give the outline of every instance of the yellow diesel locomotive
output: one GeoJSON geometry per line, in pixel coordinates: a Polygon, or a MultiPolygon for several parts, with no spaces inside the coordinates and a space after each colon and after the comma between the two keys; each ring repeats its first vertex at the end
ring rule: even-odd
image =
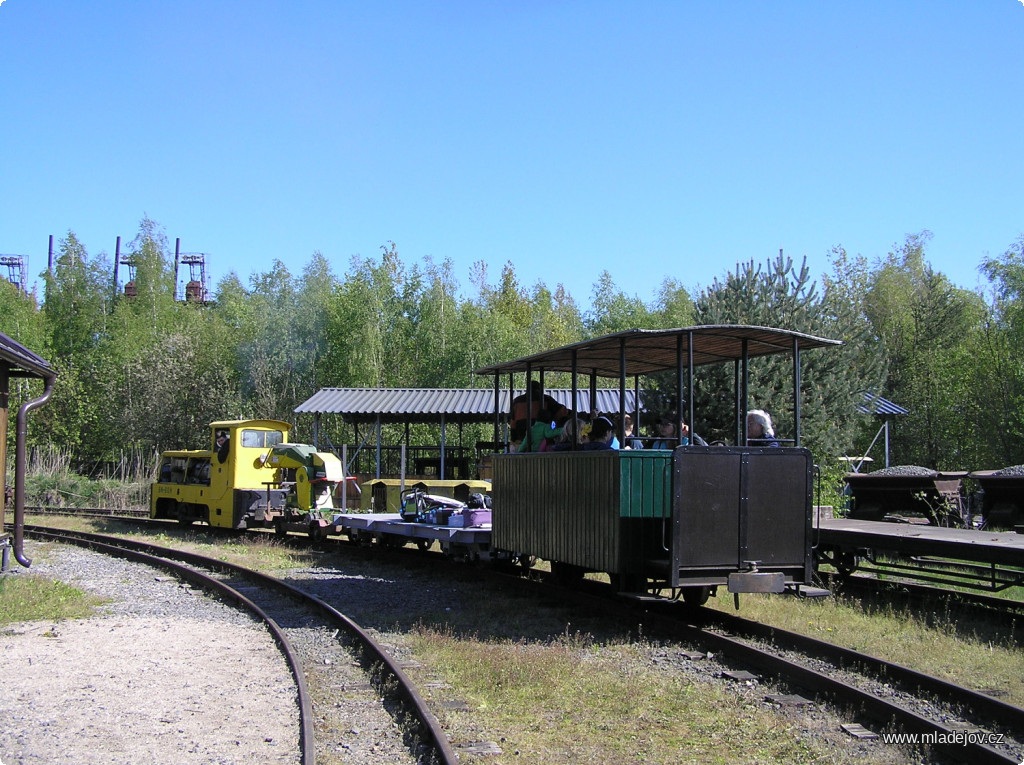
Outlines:
{"type": "Polygon", "coordinates": [[[318,527],[326,525],[328,512],[334,508],[334,490],[344,479],[343,465],[335,455],[317,451],[310,445],[288,443],[287,438],[291,426],[283,421],[255,419],[221,421],[210,424],[210,448],[205,450],[173,450],[162,453],[157,480],[152,486],[150,514],[151,518],[174,519],[185,525],[201,520],[213,527],[233,529],[273,526],[284,528],[284,524],[299,522],[318,527]]]}

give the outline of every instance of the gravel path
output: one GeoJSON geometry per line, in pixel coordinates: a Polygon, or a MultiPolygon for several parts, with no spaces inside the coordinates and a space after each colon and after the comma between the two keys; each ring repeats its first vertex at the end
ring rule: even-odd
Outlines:
{"type": "MultiPolygon", "coordinates": [[[[0,705],[0,760],[2,764],[162,763],[220,765],[300,762],[299,719],[294,680],[268,631],[248,616],[148,567],[72,547],[54,546],[29,551],[35,562],[29,572],[17,567],[11,576],[38,575],[65,581],[110,599],[97,616],[81,620],[13,624],[0,629],[0,670],[4,677],[0,705]]],[[[408,751],[394,745],[393,724],[369,688],[358,688],[362,695],[345,703],[346,728],[329,743],[340,761],[356,763],[411,762],[408,751]]],[[[308,639],[320,644],[323,666],[309,669],[315,675],[347,663],[310,632],[308,639]]],[[[354,683],[346,676],[340,688],[343,692],[354,683]]]]}

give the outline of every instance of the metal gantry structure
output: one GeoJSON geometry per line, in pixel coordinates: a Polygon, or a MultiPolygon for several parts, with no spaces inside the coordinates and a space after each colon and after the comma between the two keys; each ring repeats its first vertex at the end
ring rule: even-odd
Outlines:
{"type": "MultiPolygon", "coordinates": [[[[195,252],[182,253],[180,247],[180,237],[175,240],[174,281],[174,300],[204,305],[210,301],[210,293],[206,268],[207,253],[195,252]],[[187,283],[179,284],[179,273],[183,265],[189,268],[189,277],[187,283]]],[[[121,237],[117,236],[115,246],[112,296],[115,300],[122,295],[132,299],[136,293],[135,279],[137,262],[132,253],[121,254],[121,237]],[[122,287],[120,270],[122,266],[128,269],[128,280],[122,287]]],[[[0,254],[0,269],[7,268],[6,279],[26,295],[28,291],[27,279],[28,256],[12,254],[0,254]]],[[[54,235],[49,235],[47,269],[52,275],[55,266],[54,235]]]]}
{"type": "Polygon", "coordinates": [[[5,267],[7,270],[7,280],[17,288],[21,293],[27,293],[27,256],[11,254],[0,254],[0,267],[5,267]]]}
{"type": "Polygon", "coordinates": [[[206,253],[180,253],[176,242],[175,269],[176,299],[184,302],[204,304],[209,301],[209,293],[207,285],[206,266],[206,253]],[[182,292],[177,286],[179,282],[178,275],[180,266],[189,266],[189,279],[182,292]]]}

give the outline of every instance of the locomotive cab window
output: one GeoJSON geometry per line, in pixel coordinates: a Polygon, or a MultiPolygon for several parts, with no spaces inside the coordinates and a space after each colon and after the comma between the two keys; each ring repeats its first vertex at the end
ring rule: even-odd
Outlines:
{"type": "Polygon", "coordinates": [[[241,433],[241,444],[243,447],[262,448],[270,447],[284,442],[284,433],[280,431],[271,431],[244,429],[241,433]]]}
{"type": "Polygon", "coordinates": [[[186,459],[179,457],[166,457],[161,463],[159,475],[159,482],[164,483],[183,483],[186,473],[186,459]]]}
{"type": "Polygon", "coordinates": [[[188,482],[192,484],[210,485],[210,460],[206,458],[191,460],[188,471],[188,482]]]}

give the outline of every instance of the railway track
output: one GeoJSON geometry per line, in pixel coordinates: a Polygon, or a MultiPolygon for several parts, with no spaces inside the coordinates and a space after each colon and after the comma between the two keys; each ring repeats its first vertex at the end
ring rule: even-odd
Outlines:
{"type": "Polygon", "coordinates": [[[848,708],[860,708],[864,715],[886,728],[891,726],[936,742],[935,749],[956,760],[973,763],[1019,763],[1024,746],[1024,710],[987,695],[863,653],[725,613],[704,609],[694,617],[682,617],[658,604],[655,613],[668,620],[675,634],[698,640],[801,689],[805,689],[848,708]]]}
{"type": "MultiPolygon", "coordinates": [[[[694,645],[767,676],[788,687],[850,710],[858,720],[870,721],[874,729],[907,735],[919,742],[928,742],[934,751],[955,762],[1018,765],[1024,758],[1024,709],[949,682],[819,640],[709,609],[690,609],[675,601],[655,598],[609,598],[603,588],[586,586],[582,590],[558,587],[545,576],[521,581],[539,596],[550,597],[554,588],[565,599],[619,618],[628,610],[641,622],[646,635],[653,629],[669,638],[694,645]]],[[[799,704],[810,701],[797,695],[780,701],[799,704]]],[[[864,726],[850,722],[855,736],[864,726]]]]}
{"type": "Polygon", "coordinates": [[[273,577],[208,557],[116,537],[35,526],[26,526],[26,536],[40,540],[74,544],[169,571],[176,577],[247,610],[265,624],[288,662],[297,690],[301,721],[300,745],[303,765],[314,765],[318,744],[315,721],[323,728],[326,720],[336,715],[337,697],[311,690],[305,679],[327,665],[358,665],[364,670],[365,682],[349,683],[348,692],[379,697],[396,721],[400,721],[411,762],[453,764],[458,760],[445,734],[406,674],[368,632],[324,601],[273,577]],[[331,636],[330,644],[293,639],[299,631],[308,631],[312,625],[331,636]]]}
{"type": "MultiPolygon", "coordinates": [[[[652,626],[673,639],[704,647],[707,651],[773,678],[782,685],[851,710],[851,720],[860,720],[875,730],[910,733],[920,741],[930,741],[932,749],[946,759],[967,762],[1019,764],[1024,748],[1024,710],[995,699],[834,645],[704,609],[684,611],[676,604],[654,599],[611,601],[605,595],[553,587],[550,583],[510,577],[506,580],[529,589],[537,598],[550,599],[553,595],[580,603],[585,609],[640,620],[647,635],[652,626]]],[[[419,557],[411,548],[406,550],[409,554],[419,557]]]]}
{"type": "Polygon", "coordinates": [[[921,604],[940,602],[952,602],[964,607],[974,608],[980,614],[1001,616],[1007,620],[1015,620],[1024,614],[1024,601],[980,592],[964,592],[913,582],[890,579],[880,579],[873,576],[853,574],[843,577],[831,574],[833,586],[847,593],[859,595],[896,592],[904,596],[909,602],[921,604]]]}
{"type": "MultiPolygon", "coordinates": [[[[1008,620],[1017,619],[1024,613],[1024,601],[990,595],[983,592],[955,591],[907,581],[885,580],[855,574],[840,578],[835,574],[827,574],[835,585],[860,593],[868,593],[887,588],[896,588],[902,593],[907,593],[922,601],[930,597],[948,599],[955,599],[958,603],[978,606],[990,614],[998,614],[1008,620]]],[[[103,520],[121,521],[128,524],[162,527],[178,527],[174,521],[150,519],[146,510],[133,511],[128,514],[100,508],[69,509],[65,508],[27,507],[26,512],[42,515],[55,515],[103,520]]],[[[296,540],[302,538],[292,534],[289,539],[296,540]]]]}

